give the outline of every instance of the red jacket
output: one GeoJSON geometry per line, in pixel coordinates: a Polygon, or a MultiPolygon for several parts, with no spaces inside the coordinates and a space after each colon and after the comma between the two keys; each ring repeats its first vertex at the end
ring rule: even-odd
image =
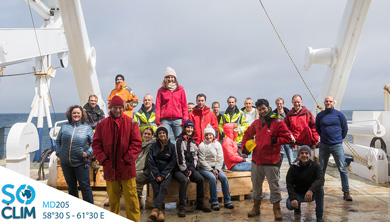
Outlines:
{"type": "Polygon", "coordinates": [[[243,138],[242,143],[242,147],[244,147],[247,141],[251,139],[255,135],[256,146],[253,152],[252,156],[252,160],[259,166],[266,164],[267,165],[273,165],[277,164],[280,160],[280,155],[281,145],[289,143],[291,139],[288,129],[286,125],[281,119],[277,118],[273,118],[267,117],[268,121],[266,121],[264,117],[262,117],[254,121],[245,132],[243,138]]]}
{"type": "Polygon", "coordinates": [[[194,122],[195,126],[195,134],[193,137],[199,147],[199,144],[205,140],[204,131],[208,124],[210,124],[216,131],[216,138],[214,139],[218,139],[219,125],[216,117],[214,113],[210,111],[209,107],[204,106],[203,109],[197,108],[196,106],[193,111],[189,113],[189,119],[194,122]]]}
{"type": "Polygon", "coordinates": [[[184,123],[188,118],[188,110],[186,96],[185,92],[183,87],[179,85],[173,92],[163,87],[159,88],[157,95],[155,109],[156,118],[155,122],[159,127],[161,124],[161,120],[164,119],[173,120],[178,119],[182,119],[184,123]]]}
{"type": "Polygon", "coordinates": [[[92,144],[93,151],[96,158],[103,167],[104,179],[108,181],[119,180],[123,180],[136,177],[136,170],[135,161],[142,149],[142,140],[138,125],[136,122],[132,122],[132,119],[123,113],[121,117],[117,119],[112,118],[110,111],[110,116],[102,120],[97,125],[92,144]]]}
{"type": "Polygon", "coordinates": [[[319,140],[319,136],[317,132],[316,133],[315,123],[315,119],[311,112],[305,107],[303,105],[301,110],[298,114],[293,107],[287,114],[284,120],[290,131],[296,140],[296,143],[298,143],[311,146],[312,145],[317,144],[319,140]]]}
{"type": "Polygon", "coordinates": [[[227,123],[223,125],[223,129],[226,136],[222,145],[224,158],[225,165],[226,165],[228,169],[230,169],[238,163],[243,162],[244,160],[237,152],[238,148],[237,144],[234,139],[238,136],[238,132],[235,136],[233,130],[235,125],[237,124],[233,123],[227,123]]]}

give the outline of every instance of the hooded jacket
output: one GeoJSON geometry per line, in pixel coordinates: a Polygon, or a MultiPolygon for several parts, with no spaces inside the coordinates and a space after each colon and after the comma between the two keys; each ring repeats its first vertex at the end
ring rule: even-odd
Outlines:
{"type": "Polygon", "coordinates": [[[128,179],[136,177],[136,172],[135,161],[142,149],[142,142],[138,124],[132,121],[132,119],[123,113],[122,116],[117,119],[113,119],[111,111],[109,117],[104,119],[97,125],[93,139],[92,146],[96,159],[99,161],[100,165],[103,165],[104,179],[108,181],[116,180],[116,181],[128,179]]]}
{"type": "Polygon", "coordinates": [[[311,146],[317,144],[319,140],[319,136],[316,130],[315,125],[315,121],[314,117],[310,111],[304,106],[302,106],[302,109],[298,112],[293,108],[288,112],[284,120],[284,121],[298,144],[308,145],[311,146]]]}
{"type": "Polygon", "coordinates": [[[195,127],[194,125],[195,134],[193,138],[197,144],[198,145],[203,141],[205,140],[204,133],[203,133],[208,124],[210,124],[216,131],[217,133],[219,128],[217,119],[214,113],[210,111],[210,108],[205,106],[201,109],[196,106],[193,111],[189,113],[189,119],[194,122],[195,127]]]}
{"type": "Polygon", "coordinates": [[[199,166],[205,170],[209,171],[213,170],[213,168],[218,170],[218,171],[222,170],[224,159],[222,147],[220,143],[216,140],[215,141],[211,143],[206,140],[199,145],[199,155],[198,153],[199,161],[199,166]]]}
{"type": "Polygon", "coordinates": [[[183,87],[179,85],[175,90],[171,91],[163,87],[160,87],[157,93],[155,112],[156,114],[156,122],[157,126],[161,126],[161,120],[164,119],[170,120],[181,119],[184,123],[188,118],[188,110],[186,96],[185,92],[183,87]]]}
{"type": "Polygon", "coordinates": [[[148,115],[148,113],[145,109],[143,103],[141,107],[134,115],[133,121],[137,122],[141,132],[142,133],[145,128],[150,127],[154,130],[152,131],[155,132],[157,128],[157,126],[155,122],[155,106],[156,105],[152,104],[152,109],[148,112],[150,112],[150,115],[148,115]]]}
{"type": "Polygon", "coordinates": [[[112,91],[108,98],[108,107],[109,107],[111,99],[116,95],[117,95],[122,98],[122,99],[124,103],[124,113],[128,116],[132,118],[133,116],[133,110],[138,104],[138,99],[132,89],[126,85],[125,81],[124,81],[120,84],[115,86],[115,89],[113,90],[112,91]]]}
{"type": "Polygon", "coordinates": [[[168,139],[168,145],[166,145],[163,150],[159,141],[157,141],[151,146],[148,161],[149,166],[152,178],[155,179],[160,176],[164,178],[168,178],[172,173],[172,172],[176,165],[176,154],[175,147],[168,139]]]}
{"type": "Polygon", "coordinates": [[[56,154],[60,159],[61,163],[75,165],[84,163],[83,156],[83,152],[86,152],[88,157],[92,155],[92,147],[91,147],[93,135],[94,135],[92,128],[86,123],[82,124],[81,121],[75,122],[71,121],[63,125],[60,130],[57,136],[56,141],[56,154]]]}
{"type": "Polygon", "coordinates": [[[251,139],[255,135],[256,147],[253,151],[252,157],[252,161],[258,166],[267,165],[277,165],[280,160],[280,155],[281,145],[289,143],[291,139],[288,129],[285,123],[280,119],[279,115],[275,114],[270,111],[267,115],[258,119],[254,121],[251,125],[245,132],[242,142],[242,146],[244,147],[247,141],[251,139]]]}
{"type": "Polygon", "coordinates": [[[187,171],[192,171],[192,172],[196,171],[196,169],[198,161],[198,148],[195,142],[191,136],[185,135],[184,136],[184,132],[176,139],[175,143],[175,147],[177,160],[177,164],[178,170],[180,170],[187,177],[189,172],[187,171]]]}
{"type": "Polygon", "coordinates": [[[141,173],[147,177],[149,176],[148,159],[149,154],[152,144],[156,142],[156,139],[154,138],[150,140],[142,143],[142,150],[141,152],[135,161],[136,165],[136,170],[137,174],[141,173]]]}
{"type": "Polygon", "coordinates": [[[236,141],[235,143],[235,138],[238,136],[233,132],[233,128],[237,125],[233,123],[228,123],[223,126],[223,128],[226,136],[222,145],[223,151],[224,161],[228,169],[230,169],[238,163],[243,162],[245,162],[245,158],[243,158],[237,153],[238,147],[236,141]]]}
{"type": "Polygon", "coordinates": [[[102,109],[100,109],[99,105],[96,105],[95,109],[92,108],[89,104],[90,103],[86,103],[83,108],[85,111],[87,115],[87,124],[88,124],[92,127],[93,131],[96,127],[97,123],[101,120],[105,118],[105,115],[102,109]]]}
{"type": "Polygon", "coordinates": [[[286,180],[287,187],[288,193],[290,200],[298,200],[298,194],[304,194],[310,189],[314,193],[318,191],[320,187],[324,185],[324,177],[323,172],[319,164],[310,160],[306,165],[300,164],[300,160],[294,163],[289,169],[287,173],[286,180]]]}
{"type": "Polygon", "coordinates": [[[239,131],[239,135],[235,139],[236,142],[239,143],[242,141],[242,138],[246,129],[249,127],[249,124],[243,112],[236,106],[235,107],[235,108],[233,116],[230,116],[229,111],[229,106],[226,110],[221,119],[219,123],[219,128],[220,132],[224,132],[226,134],[224,131],[224,124],[229,123],[236,123],[237,127],[239,131]]]}

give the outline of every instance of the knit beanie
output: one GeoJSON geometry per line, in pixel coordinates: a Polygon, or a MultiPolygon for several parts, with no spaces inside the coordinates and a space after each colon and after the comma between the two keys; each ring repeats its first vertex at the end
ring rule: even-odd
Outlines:
{"type": "Polygon", "coordinates": [[[120,77],[121,77],[124,82],[125,80],[125,79],[123,75],[122,74],[118,74],[117,76],[116,74],[115,81],[116,83],[117,78],[120,77]]]}
{"type": "Polygon", "coordinates": [[[122,99],[122,98],[117,95],[116,95],[111,99],[109,107],[110,108],[117,105],[124,107],[124,103],[122,99]]]}
{"type": "Polygon", "coordinates": [[[300,147],[299,148],[299,153],[301,153],[303,151],[307,151],[311,157],[311,150],[309,146],[305,145],[304,145],[300,147]]]}
{"type": "Polygon", "coordinates": [[[164,78],[168,76],[175,76],[173,77],[177,78],[175,70],[170,67],[167,67],[165,73],[164,78]]]}
{"type": "Polygon", "coordinates": [[[215,129],[210,126],[212,125],[208,124],[204,131],[204,136],[206,136],[206,134],[211,133],[215,138],[215,129]]]}
{"type": "Polygon", "coordinates": [[[162,125],[161,126],[157,128],[156,133],[156,137],[157,137],[159,132],[162,131],[164,131],[168,137],[168,131],[166,127],[162,125]]]}
{"type": "Polygon", "coordinates": [[[185,121],[185,122],[183,126],[184,126],[184,129],[189,126],[195,127],[194,126],[194,122],[190,120],[189,120],[185,121]]]}

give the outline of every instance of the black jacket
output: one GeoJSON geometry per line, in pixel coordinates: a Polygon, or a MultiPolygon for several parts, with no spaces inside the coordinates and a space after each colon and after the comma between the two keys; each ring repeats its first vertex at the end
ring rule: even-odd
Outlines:
{"type": "Polygon", "coordinates": [[[92,107],[89,106],[89,103],[86,103],[83,108],[85,111],[87,115],[87,120],[86,122],[93,128],[91,129],[95,129],[97,124],[98,123],[103,119],[105,118],[105,115],[102,109],[100,109],[99,105],[96,105],[95,109],[93,111],[92,107]]]}
{"type": "Polygon", "coordinates": [[[324,185],[324,176],[320,165],[313,161],[309,159],[308,165],[304,166],[298,161],[296,162],[289,168],[286,179],[288,193],[290,200],[297,200],[297,194],[304,194],[310,189],[314,193],[320,189],[320,187],[324,185]]]}
{"type": "Polygon", "coordinates": [[[149,153],[148,162],[151,175],[154,179],[160,176],[164,177],[165,178],[169,177],[176,164],[176,157],[175,146],[170,142],[167,144],[161,152],[161,145],[159,141],[156,141],[151,147],[149,153]]]}

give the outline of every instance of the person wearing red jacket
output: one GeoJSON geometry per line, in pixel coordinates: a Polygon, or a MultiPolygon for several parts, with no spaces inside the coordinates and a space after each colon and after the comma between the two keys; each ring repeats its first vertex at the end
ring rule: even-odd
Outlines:
{"type": "Polygon", "coordinates": [[[193,138],[197,144],[198,145],[204,141],[205,137],[203,133],[206,128],[209,124],[214,128],[218,136],[219,126],[219,125],[216,117],[209,107],[205,106],[206,100],[206,95],[204,94],[198,94],[196,98],[196,101],[197,105],[193,110],[193,111],[189,113],[189,119],[194,122],[194,124],[195,134],[193,138]]]}
{"type": "Polygon", "coordinates": [[[169,136],[172,143],[174,143],[176,138],[181,134],[182,130],[181,126],[188,118],[188,111],[186,95],[183,87],[178,83],[176,73],[171,67],[167,67],[162,85],[159,89],[157,93],[155,111],[156,115],[156,119],[155,121],[158,126],[164,125],[168,130],[169,136]]]}
{"type": "Polygon", "coordinates": [[[315,119],[312,113],[304,106],[302,106],[302,98],[299,94],[295,94],[292,99],[293,108],[289,111],[284,119],[284,121],[288,127],[292,135],[292,142],[298,144],[311,146],[314,150],[319,140],[319,136],[316,130],[315,125],[315,119]]]}
{"type": "Polygon", "coordinates": [[[235,140],[238,136],[238,131],[234,131],[238,126],[234,123],[227,123],[223,125],[223,129],[226,135],[226,137],[223,142],[222,146],[223,150],[224,160],[226,166],[229,170],[236,171],[250,171],[251,169],[251,163],[250,159],[241,157],[238,153],[238,146],[235,140]]]}
{"type": "Polygon", "coordinates": [[[105,118],[97,125],[92,144],[93,151],[96,158],[103,167],[104,177],[106,181],[106,187],[109,198],[110,211],[120,215],[120,204],[121,186],[125,202],[125,206],[127,218],[134,221],[140,221],[140,210],[136,187],[136,166],[135,161],[142,149],[142,140],[137,122],[132,122],[132,118],[124,114],[124,104],[122,99],[118,96],[114,96],[111,101],[109,117],[105,118]]]}
{"type": "Polygon", "coordinates": [[[261,118],[254,121],[245,132],[242,142],[242,146],[245,147],[247,141],[255,135],[256,146],[253,151],[252,158],[251,177],[253,188],[253,193],[254,205],[252,209],[248,214],[248,217],[253,217],[260,214],[260,206],[263,196],[262,191],[262,187],[264,179],[267,178],[269,184],[270,194],[270,201],[273,205],[273,209],[276,220],[282,220],[282,217],[280,209],[280,202],[282,198],[280,192],[278,175],[281,162],[280,155],[281,145],[289,143],[291,139],[290,134],[286,125],[280,118],[277,113],[273,113],[268,101],[265,99],[259,99],[256,103],[256,108],[259,112],[261,118]]]}

